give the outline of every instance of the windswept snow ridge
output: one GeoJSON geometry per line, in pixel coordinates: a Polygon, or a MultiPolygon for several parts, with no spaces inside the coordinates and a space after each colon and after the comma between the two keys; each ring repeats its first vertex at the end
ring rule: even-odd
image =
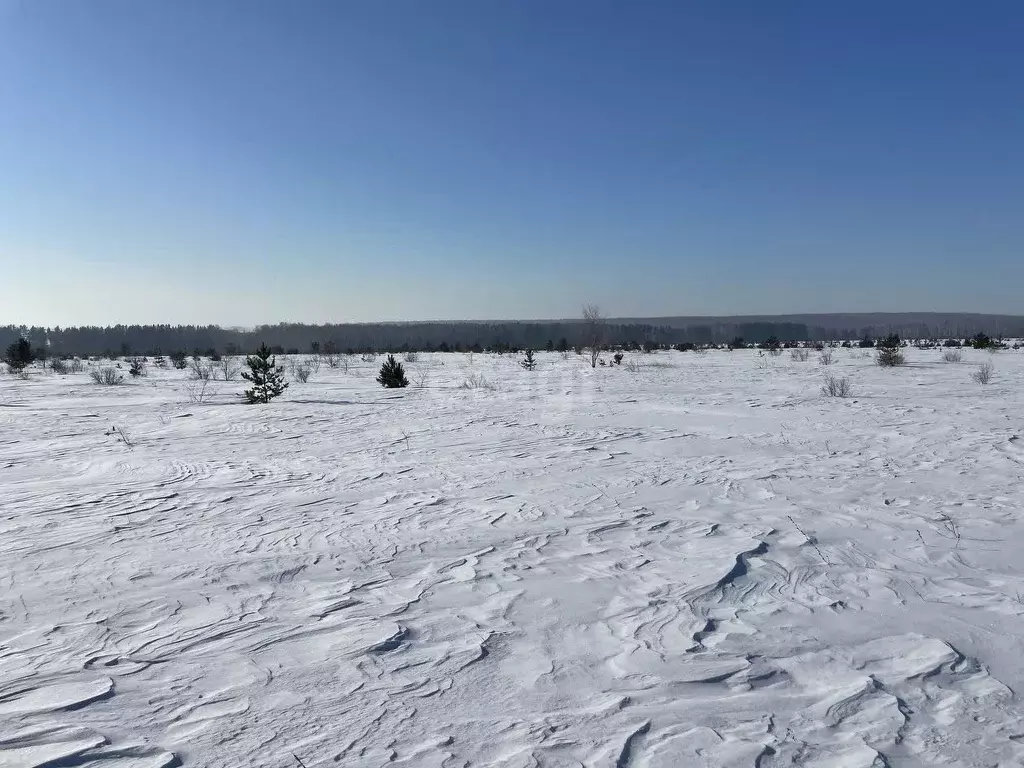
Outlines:
{"type": "Polygon", "coordinates": [[[821,397],[821,367],[744,351],[643,356],[640,371],[587,367],[581,358],[540,354],[538,371],[526,372],[509,356],[424,355],[406,368],[428,373],[428,387],[386,392],[373,382],[377,364],[355,362],[347,373],[326,369],[266,407],[237,405],[238,383],[218,383],[211,402],[196,405],[183,396],[184,372],[164,370],[120,387],[95,387],[82,375],[0,379],[0,768],[224,766],[352,766],[835,767],[1024,765],[1024,708],[1014,692],[1024,683],[1023,354],[966,352],[963,365],[940,364],[937,353],[911,350],[907,369],[883,370],[856,351],[841,350],[831,371],[854,379],[852,400],[821,397]],[[972,362],[995,362],[994,382],[984,388],[968,380],[972,362]],[[457,388],[473,372],[497,384],[496,391],[457,388]],[[107,431],[115,423],[131,435],[130,447],[107,431]]]}

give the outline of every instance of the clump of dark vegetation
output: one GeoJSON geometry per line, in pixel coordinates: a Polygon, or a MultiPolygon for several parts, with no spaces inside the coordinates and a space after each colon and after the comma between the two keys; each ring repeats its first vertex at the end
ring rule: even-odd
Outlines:
{"type": "Polygon", "coordinates": [[[183,351],[179,350],[177,351],[172,351],[168,356],[169,359],[174,368],[181,370],[187,367],[187,354],[183,351]]]}
{"type": "Polygon", "coordinates": [[[536,368],[537,362],[535,359],[533,350],[527,348],[524,359],[519,363],[524,369],[532,371],[536,368]]]}
{"type": "Polygon", "coordinates": [[[975,349],[988,349],[994,346],[995,342],[983,332],[980,332],[970,339],[970,345],[975,349]]]}
{"type": "Polygon", "coordinates": [[[885,367],[893,367],[905,365],[905,357],[901,348],[901,341],[898,334],[893,333],[878,341],[876,345],[876,357],[878,365],[885,367]]]}
{"type": "Polygon", "coordinates": [[[18,374],[22,373],[26,367],[32,364],[36,358],[36,354],[34,353],[28,340],[22,337],[7,347],[3,360],[11,373],[18,374]]]}
{"type": "Polygon", "coordinates": [[[147,375],[147,360],[143,357],[133,357],[128,359],[129,365],[129,373],[133,378],[146,377],[147,375]]]}
{"type": "Polygon", "coordinates": [[[254,385],[244,392],[246,400],[249,404],[265,404],[282,394],[288,385],[284,380],[284,368],[276,366],[276,360],[265,343],[260,346],[256,353],[247,357],[246,363],[250,370],[242,373],[242,378],[254,385]]]}
{"type": "Polygon", "coordinates": [[[382,365],[376,381],[386,388],[402,388],[407,387],[409,383],[401,363],[395,359],[394,355],[390,354],[382,365]]]}

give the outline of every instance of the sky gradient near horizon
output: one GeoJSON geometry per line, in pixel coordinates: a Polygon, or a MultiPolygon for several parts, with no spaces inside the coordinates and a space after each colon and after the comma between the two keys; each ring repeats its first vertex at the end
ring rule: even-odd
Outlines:
{"type": "Polygon", "coordinates": [[[588,301],[617,316],[936,310],[1024,314],[1024,2],[931,0],[833,2],[532,0],[275,0],[0,0],[0,323],[66,325],[156,322],[244,325],[263,322],[572,317],[588,301]]]}

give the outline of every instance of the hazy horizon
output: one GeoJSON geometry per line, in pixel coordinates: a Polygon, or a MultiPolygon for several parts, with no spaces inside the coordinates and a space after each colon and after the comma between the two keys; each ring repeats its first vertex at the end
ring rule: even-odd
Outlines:
{"type": "Polygon", "coordinates": [[[733,4],[522,2],[484,5],[463,0],[332,3],[0,0],[0,323],[76,325],[212,323],[228,327],[280,322],[368,322],[484,318],[573,318],[588,301],[619,317],[805,314],[842,310],[1020,313],[1024,239],[1024,104],[1015,96],[1024,77],[1024,6],[1005,1],[976,6],[953,2],[733,4]]]}

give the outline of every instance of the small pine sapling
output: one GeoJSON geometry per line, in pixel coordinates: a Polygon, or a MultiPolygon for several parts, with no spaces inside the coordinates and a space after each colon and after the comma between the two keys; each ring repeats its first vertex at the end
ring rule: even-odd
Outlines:
{"type": "Polygon", "coordinates": [[[288,385],[284,380],[284,368],[276,366],[276,359],[272,354],[270,349],[263,343],[255,354],[247,357],[246,363],[250,370],[242,373],[242,378],[254,385],[244,392],[248,404],[267,404],[274,398],[282,394],[288,385]]]}
{"type": "Polygon", "coordinates": [[[386,388],[402,388],[407,387],[409,383],[406,377],[402,364],[395,359],[394,355],[389,354],[382,366],[376,381],[386,388]]]}

